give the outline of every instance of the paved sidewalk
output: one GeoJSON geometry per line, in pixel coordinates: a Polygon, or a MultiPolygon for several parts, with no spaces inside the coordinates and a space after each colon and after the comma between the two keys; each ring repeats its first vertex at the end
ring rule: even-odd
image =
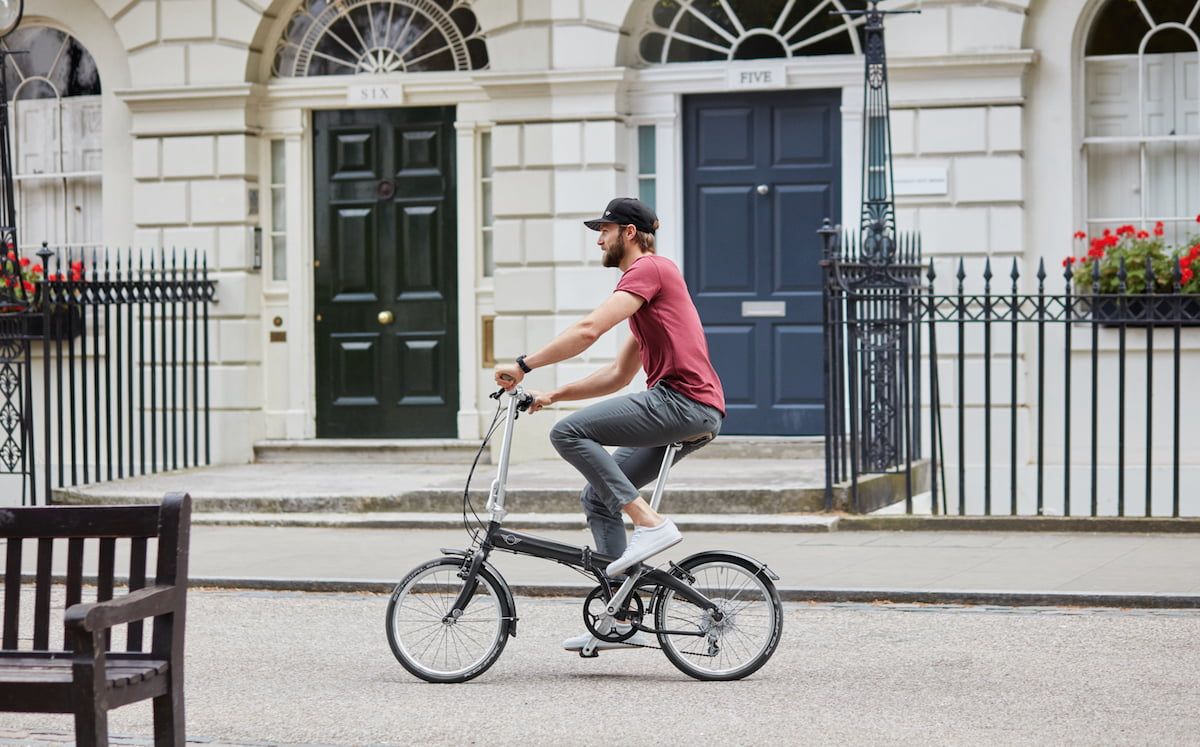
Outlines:
{"type": "MultiPolygon", "coordinates": [[[[663,562],[706,549],[728,549],[747,553],[769,564],[781,577],[780,588],[811,590],[985,591],[1026,593],[1200,595],[1200,535],[1000,532],[862,532],[809,534],[687,531],[683,543],[661,555],[663,562]]],[[[464,530],[331,528],[194,525],[190,576],[194,579],[272,580],[267,588],[380,589],[399,580],[412,566],[440,554],[439,547],[462,548],[468,543],[464,530]],[[315,585],[306,582],[339,580],[372,583],[315,585]]],[[[492,560],[513,586],[593,584],[574,570],[555,563],[497,552],[492,560]]],[[[590,531],[539,530],[536,534],[578,545],[592,544],[590,531]]],[[[35,558],[27,557],[31,573],[35,558]]]]}

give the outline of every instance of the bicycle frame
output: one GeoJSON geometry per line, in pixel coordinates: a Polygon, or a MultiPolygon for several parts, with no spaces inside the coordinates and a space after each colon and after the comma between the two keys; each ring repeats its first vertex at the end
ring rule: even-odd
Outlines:
{"type": "MultiPolygon", "coordinates": [[[[593,575],[602,589],[608,590],[614,581],[606,575],[606,567],[615,557],[594,552],[588,547],[579,547],[503,528],[502,524],[507,512],[505,508],[505,492],[514,426],[519,411],[527,407],[528,395],[519,386],[510,392],[496,477],[491,486],[487,507],[491,517],[478,548],[465,553],[469,560],[464,563],[464,586],[445,619],[460,616],[472,598],[478,573],[493,550],[546,559],[581,569],[593,575]]],[[[639,564],[629,570],[618,591],[607,597],[607,614],[610,618],[618,612],[630,595],[638,588],[648,586],[667,587],[694,604],[712,613],[716,620],[722,618],[718,606],[674,574],[674,563],[670,572],[639,564]]],[[[657,511],[674,457],[684,444],[674,442],[667,447],[652,498],[651,506],[657,511]]]]}

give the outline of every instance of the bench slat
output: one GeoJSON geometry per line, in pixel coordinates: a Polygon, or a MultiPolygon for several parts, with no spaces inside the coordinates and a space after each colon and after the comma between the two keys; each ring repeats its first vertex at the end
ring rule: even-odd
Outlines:
{"type": "MultiPolygon", "coordinates": [[[[21,657],[0,660],[0,690],[6,686],[25,683],[59,683],[68,684],[72,682],[72,665],[70,660],[53,660],[36,657],[21,657]]],[[[123,687],[165,674],[168,668],[167,662],[162,660],[124,661],[117,659],[106,665],[105,678],[110,687],[123,687]]]]}
{"type": "Polygon", "coordinates": [[[20,613],[21,567],[22,551],[22,539],[18,537],[8,539],[7,545],[4,600],[4,612],[2,645],[6,649],[13,649],[17,648],[20,613]]]}
{"type": "MultiPolygon", "coordinates": [[[[109,537],[100,538],[100,544],[97,587],[97,601],[101,602],[113,599],[115,552],[116,539],[109,537]]],[[[111,630],[105,632],[105,650],[111,650],[111,630]]]]}
{"type": "Polygon", "coordinates": [[[130,506],[80,507],[74,506],[28,507],[17,509],[0,509],[0,538],[13,537],[31,538],[50,537],[60,538],[81,537],[157,537],[159,507],[155,505],[144,506],[130,506]]]}
{"type": "Polygon", "coordinates": [[[49,647],[49,630],[51,593],[52,587],[51,578],[53,547],[54,540],[50,538],[39,538],[38,543],[34,614],[34,624],[33,647],[37,649],[45,649],[49,647]]]}
{"type": "MultiPolygon", "coordinates": [[[[68,540],[67,572],[65,608],[69,608],[81,601],[82,580],[85,539],[75,537],[68,540]]],[[[71,640],[69,634],[64,623],[64,642],[71,640]]]]}
{"type": "MultiPolygon", "coordinates": [[[[130,592],[146,587],[147,542],[146,538],[134,538],[131,542],[129,582],[129,588],[130,592]]],[[[127,624],[127,643],[126,650],[130,652],[141,651],[143,638],[143,622],[140,620],[127,624]]]]}

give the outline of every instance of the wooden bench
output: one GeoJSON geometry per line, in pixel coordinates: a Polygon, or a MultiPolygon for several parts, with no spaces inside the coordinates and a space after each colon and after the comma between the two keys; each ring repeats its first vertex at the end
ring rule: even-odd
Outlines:
{"type": "Polygon", "coordinates": [[[0,509],[0,540],[7,542],[3,597],[3,630],[0,648],[0,712],[74,713],[77,745],[106,745],[108,710],[137,701],[152,699],[155,745],[183,745],[185,741],[183,685],[183,660],[191,499],[185,494],[168,494],[160,506],[46,507],[0,509]],[[26,540],[37,540],[32,617],[32,638],[21,638],[22,552],[26,540]],[[117,540],[128,540],[129,557],[128,592],[113,599],[117,540]],[[94,601],[83,602],[85,545],[98,545],[94,601]],[[51,648],[51,593],[63,601],[62,648],[51,648]],[[67,541],[65,591],[52,574],[55,539],[67,541]],[[147,586],[146,571],[149,540],[156,540],[156,572],[152,583],[147,586]],[[124,651],[112,651],[112,629],[125,624],[124,651]],[[143,620],[154,618],[149,651],[143,651],[143,620]]]}

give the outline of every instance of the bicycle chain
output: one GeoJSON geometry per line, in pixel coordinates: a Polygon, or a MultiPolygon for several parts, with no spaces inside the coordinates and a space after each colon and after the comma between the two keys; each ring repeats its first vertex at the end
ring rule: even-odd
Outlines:
{"type": "MultiPolygon", "coordinates": [[[[663,650],[661,646],[632,643],[625,641],[623,644],[630,647],[658,650],[663,650]]],[[[701,658],[712,658],[716,656],[715,654],[704,654],[692,652],[679,651],[679,653],[701,658]]]]}

